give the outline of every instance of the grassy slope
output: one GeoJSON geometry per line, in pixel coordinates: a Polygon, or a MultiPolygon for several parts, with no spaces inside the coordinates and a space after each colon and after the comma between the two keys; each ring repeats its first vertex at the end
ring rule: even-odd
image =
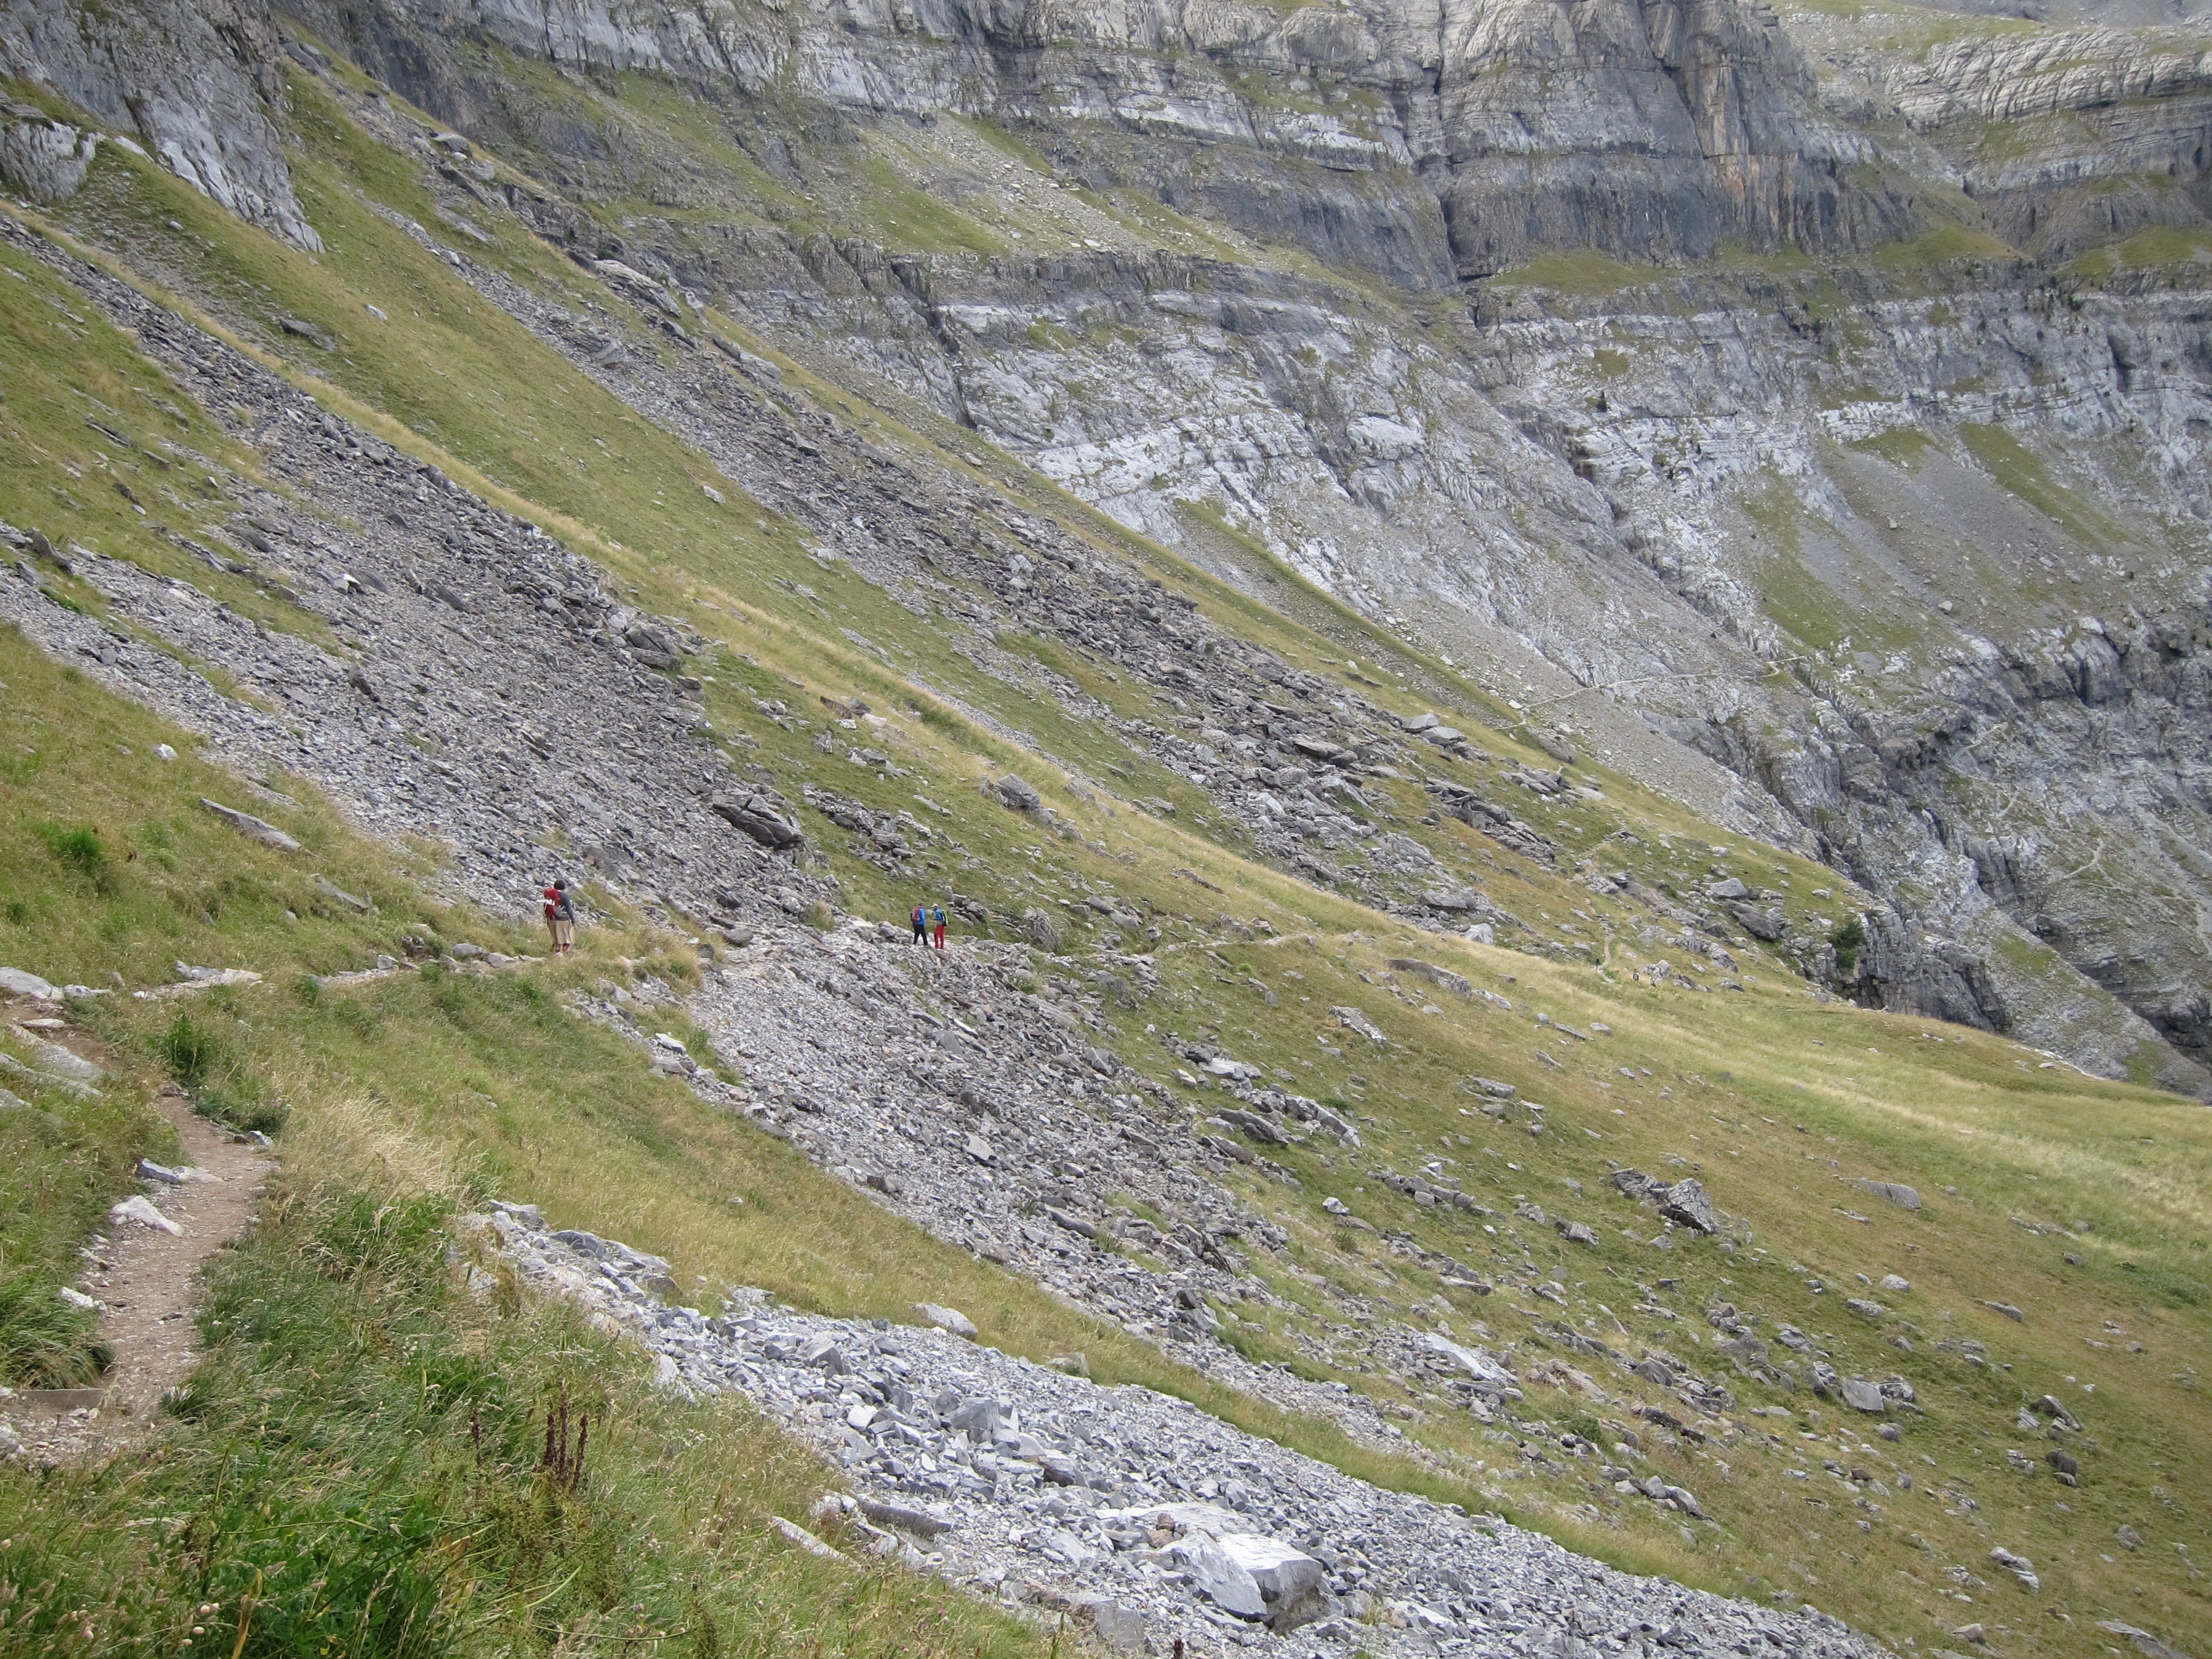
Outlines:
{"type": "MultiPolygon", "coordinates": [[[[2079,1621],[2117,1613],[2181,1631],[2204,1622],[2179,1544],[2203,1529],[2160,1500],[2169,1448],[2202,1443],[2203,1135],[2195,1113],[2162,1097],[2045,1071],[2004,1043],[1813,1005],[1774,968],[1740,994],[1637,988],[1617,972],[1633,951],[1608,902],[1445,824],[1428,836],[1553,938],[1589,945],[1613,973],[1439,941],[1295,883],[1193,831],[1196,798],[1171,822],[1087,803],[1042,775],[1049,797],[1111,860],[1000,812],[961,783],[1012,755],[957,720],[904,719],[866,739],[931,769],[925,787],[984,868],[961,872],[997,909],[1092,882],[1145,902],[1163,929],[1160,1003],[1111,1012],[1124,1055],[1162,1077],[1173,1065],[1143,1029],[1216,1030],[1232,1050],[1294,1057],[1305,1091],[1349,1103],[1370,1119],[1370,1158],[1288,1153],[1305,1188],[1251,1188],[1297,1234],[1290,1264],[1261,1266],[1301,1315],[1247,1304],[1234,1333],[1255,1352],[1290,1353],[1284,1323],[1334,1339],[1356,1376],[1359,1321],[1423,1317],[1530,1346],[1543,1334],[1502,1297],[1460,1300],[1318,1207],[1325,1193],[1480,1267],[1522,1233],[1531,1254],[1644,1341],[1687,1351],[1707,1300],[1723,1297],[1820,1333],[1842,1369],[1909,1373],[1931,1409],[1897,1453],[1923,1489],[1875,1515],[1781,1474],[1809,1457],[1865,1462],[1805,1400],[1743,1389],[1796,1415],[1749,1419],[1728,1448],[1654,1451],[1723,1522],[1686,1547],[1644,1505],[1506,1474],[1522,1460],[1431,1400],[1399,1398],[1413,1437],[1465,1458],[1459,1478],[1582,1540],[1730,1589],[1781,1584],[1893,1638],[1931,1639],[1977,1612],[1938,1599],[1943,1563],[1979,1567],[1995,1541],[2034,1556],[2072,1627],[1993,1597],[2021,1650],[2079,1651],[2079,1621]],[[1607,1159],[1655,1170],[1692,1160],[1757,1241],[1731,1259],[1704,1249],[1661,1257],[1618,1231],[1649,1218],[1599,1194],[1607,1159]],[[2078,1493],[2010,1474],[2000,1458],[2014,1405],[2055,1389],[2082,1411],[2100,1448],[2078,1493]],[[1385,1194],[1371,1170],[1454,1157],[1499,1232],[1385,1194]],[[1528,1011],[1422,1012],[1426,987],[1391,985],[1385,960],[1403,949],[1447,962],[1528,1011]],[[1546,1136],[1490,1126],[1453,1085],[1469,1071],[1517,1081],[1553,1106],[1546,1136]],[[1887,1271],[1911,1278],[1910,1356],[1834,1304],[1887,1271]],[[1601,1227],[1601,1245],[1569,1255],[1548,1232],[1510,1218],[1516,1193],[1601,1227]],[[1910,1180],[1931,1198],[1919,1217],[1874,1209],[1840,1176],[1910,1180]],[[1393,1036],[1389,1049],[1353,1055],[1321,1010],[1358,1004],[1393,1036]],[[1602,1018],[1616,1036],[1582,1048],[1531,1025],[1536,1010],[1575,1024],[1602,1018]],[[1636,1286],[1666,1275],[1677,1322],[1636,1312],[1636,1286]],[[1978,1510],[1925,1497],[1938,1474],[1972,1480],[1978,1510]],[[2064,1242],[2013,1225],[2014,1216],[2094,1225],[2064,1242]],[[1934,1348],[1948,1335],[1987,1344],[1988,1368],[1934,1348]],[[2124,1521],[2153,1540],[2136,1554],[2110,1542],[2124,1521]],[[1251,919],[1266,918],[1285,942],[1253,941],[1251,919]],[[1981,1303],[2025,1307],[2017,1327],[1981,1303]]],[[[246,1092],[283,1092],[310,1133],[368,1137],[423,1191],[451,1187],[455,1170],[675,1259],[684,1281],[747,1279],[829,1310],[895,1314],[918,1295],[959,1300],[1012,1351],[1089,1351],[1095,1371],[1167,1385],[1382,1478],[1414,1474],[1209,1390],[1132,1341],[884,1217],[773,1144],[702,1111],[612,1043],[554,1016],[564,977],[645,952],[644,937],[603,938],[582,963],[514,983],[395,981],[309,1005],[286,988],[300,969],[357,964],[409,926],[484,933],[415,898],[403,860],[349,843],[311,803],[283,819],[386,903],[381,920],[282,919],[284,869],[219,837],[149,883],[143,927],[105,938],[38,836],[13,832],[10,884],[47,904],[51,925],[7,949],[59,977],[155,973],[167,954],[252,962],[276,986],[239,1000],[231,1041],[246,1092]],[[250,896],[198,921],[161,883],[217,884],[237,874],[250,896]]],[[[348,337],[337,361],[260,329],[345,409],[375,408],[422,453],[459,456],[670,610],[720,595],[691,619],[754,660],[723,658],[712,703],[718,725],[792,781],[808,774],[884,805],[908,804],[916,782],[875,779],[750,712],[749,692],[860,692],[899,715],[900,677],[859,656],[836,629],[850,626],[1097,777],[1110,763],[1132,773],[1126,794],[1170,793],[1119,740],[942,653],[940,628],[800,557],[798,537],[736,501],[726,518],[696,489],[702,464],[537,350],[349,195],[373,184],[404,208],[412,183],[334,119],[302,163],[303,185],[332,246],[319,264],[242,231],[160,173],[106,161],[77,211],[241,329],[276,309],[313,316],[348,337]],[[421,324],[356,343],[360,305],[412,298],[421,324]],[[545,455],[580,453],[605,432],[621,453],[580,480],[545,455]],[[776,577],[809,580],[826,603],[766,602],[776,577]],[[477,379],[427,373],[430,359],[469,362],[477,379]]],[[[1687,817],[1610,778],[1611,801],[1527,811],[1567,845],[1679,885],[1722,859],[1752,879],[1808,892],[1826,872],[1778,856],[1716,854],[1687,817]]],[[[184,761],[176,770],[49,772],[9,799],[41,822],[96,823],[119,847],[159,823],[204,835],[184,761]]],[[[0,476],[0,513],[151,562],[172,556],[135,515],[54,477],[99,441],[52,416],[46,465],[0,476]]],[[[36,296],[11,313],[10,387],[35,368],[56,388],[144,370],[92,324],[46,331],[36,296]]],[[[99,716],[143,755],[154,726],[56,678],[15,647],[5,677],[64,724],[99,716]]],[[[1210,609],[1318,672],[1333,646],[1184,571],[1173,574],[1210,609]]],[[[1011,641],[1129,714],[1173,717],[1097,665],[1042,642],[1011,641]]],[[[574,284],[574,273],[505,226],[501,255],[526,280],[574,284]]],[[[828,833],[855,906],[903,907],[828,833]]],[[[144,1053],[160,1019],[115,1004],[95,1016],[144,1053]]],[[[1536,1394],[1562,1423],[1589,1410],[1576,1395],[1536,1394]]],[[[185,428],[213,453],[221,434],[188,409],[185,428]]],[[[1410,789],[1389,810],[1413,830],[1410,789]]]]}

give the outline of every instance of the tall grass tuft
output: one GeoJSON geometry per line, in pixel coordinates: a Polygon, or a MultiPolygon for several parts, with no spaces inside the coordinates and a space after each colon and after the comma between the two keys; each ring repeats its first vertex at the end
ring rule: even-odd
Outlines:
{"type": "Polygon", "coordinates": [[[16,1388],[76,1388],[91,1383],[112,1359],[112,1351],[96,1339],[93,1313],[65,1304],[48,1274],[21,1267],[0,1277],[0,1380],[16,1388]]]}
{"type": "Polygon", "coordinates": [[[167,1029],[156,1038],[157,1054],[173,1079],[188,1091],[197,1091],[236,1066],[234,1050],[227,1039],[211,1025],[196,1018],[191,1012],[179,1012],[167,1029]]]}
{"type": "Polygon", "coordinates": [[[35,826],[36,833],[49,852],[62,866],[89,879],[103,891],[110,885],[112,875],[108,854],[97,830],[88,826],[68,827],[51,823],[35,826]]]}

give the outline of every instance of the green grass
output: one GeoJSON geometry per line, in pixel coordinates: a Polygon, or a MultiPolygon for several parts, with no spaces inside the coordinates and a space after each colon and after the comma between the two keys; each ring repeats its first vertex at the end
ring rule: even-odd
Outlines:
{"type": "Polygon", "coordinates": [[[771,1516],[806,1518],[826,1472],[789,1438],[738,1402],[682,1403],[653,1394],[645,1356],[560,1304],[464,1294],[450,1257],[454,1199],[386,1182],[363,1188],[334,1170],[308,1180],[299,1168],[270,1200],[252,1237],[213,1265],[199,1317],[207,1354],[146,1455],[40,1479],[13,1465],[0,1473],[0,1644],[14,1653],[229,1652],[272,1656],[613,1654],[936,1656],[1008,1659],[1047,1645],[1034,1630],[903,1570],[855,1568],[803,1554],[771,1531],[771,1516]],[[547,1446],[557,1435],[568,1462],[548,1468],[547,1446]]]}
{"type": "Polygon", "coordinates": [[[1878,39],[1886,52],[1906,51],[1922,58],[1935,46],[1963,39],[1988,39],[2035,31],[2046,26],[2017,18],[1965,14],[1887,0],[1801,0],[1806,10],[1847,20],[1861,25],[1870,37],[1878,39]]]}
{"type": "Polygon", "coordinates": [[[1915,471],[1936,447],[1933,440],[1919,428],[1894,427],[1869,438],[1855,441],[1850,447],[1879,455],[1899,469],[1910,472],[1915,471]]]}
{"type": "Polygon", "coordinates": [[[2127,273],[2157,270],[2179,275],[2203,270],[2212,260],[2212,230],[2203,227],[2155,226],[2134,234],[2116,246],[2094,249],[2078,257],[2065,268],[2065,274],[2092,283],[2107,281],[2127,273]]]}
{"type": "Polygon", "coordinates": [[[2047,464],[2010,432],[1993,424],[1962,423],[1958,431],[1969,453],[2001,486],[2064,528],[2081,546],[2111,550],[2125,544],[2126,538],[2092,505],[2053,477],[2047,464]]]}
{"type": "Polygon", "coordinates": [[[1498,273],[1489,280],[1500,286],[1544,288],[1581,297],[1597,297],[1655,283],[1666,274],[1662,267],[1631,264],[1594,250],[1544,250],[1533,255],[1518,265],[1498,273]]]}
{"type": "Polygon", "coordinates": [[[1868,258],[1897,290],[1905,292],[1936,292],[1946,285],[1942,274],[1946,269],[1968,263],[2013,264],[2024,257],[2014,247],[1986,232],[1965,224],[1948,222],[1937,225],[1911,240],[1885,244],[1872,250],[1868,258]]]}

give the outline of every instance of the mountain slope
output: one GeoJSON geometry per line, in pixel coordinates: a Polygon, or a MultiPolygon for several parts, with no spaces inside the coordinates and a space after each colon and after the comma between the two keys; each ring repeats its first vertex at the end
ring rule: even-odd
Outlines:
{"type": "MultiPolygon", "coordinates": [[[[1194,499],[1160,520],[1194,560],[1139,537],[815,339],[803,351],[628,264],[581,265],[476,187],[543,190],[497,159],[435,161],[412,115],[339,66],[291,80],[289,172],[320,247],[289,246],[112,145],[52,214],[10,216],[4,505],[20,554],[0,601],[29,640],[205,735],[215,754],[273,788],[305,779],[440,888],[514,916],[551,869],[647,919],[657,964],[625,986],[605,953],[556,988],[584,1015],[650,1043],[679,984],[690,1014],[712,1170],[532,1149],[571,1109],[523,1132],[422,1079],[384,1112],[447,1099],[428,1133],[453,1155],[495,1154],[496,1192],[669,1256],[678,1273],[763,1284],[839,1314],[890,1316],[939,1285],[902,1275],[887,1297],[853,1276],[866,1191],[940,1241],[922,1261],[1016,1309],[985,1333],[1042,1359],[1080,1346],[1100,1372],[1154,1379],[1381,1477],[1422,1480],[1728,1590],[1819,1603],[1887,1642],[1943,1643],[1983,1605],[2004,1649],[2086,1651],[2098,1618],[2201,1629],[2189,1519],[2162,1467],[2201,1437],[2198,1115],[2148,1086],[2171,1057],[2112,1002],[2074,988],[2048,1018],[2136,1083],[2103,1083],[1998,1036],[1855,1010],[1823,986],[1973,975],[1806,854],[1747,837],[1759,799],[1626,720],[1587,744],[1515,677],[1546,672],[1531,655],[1452,664],[1288,570],[1241,514],[1194,499]],[[797,1245],[718,1190],[769,1169],[807,1195],[804,1167],[762,1128],[842,1175],[837,1225],[797,1245]],[[1704,1522],[1599,1476],[1624,1445],[1699,1498],[1704,1522]],[[918,897],[947,901],[957,944],[942,959],[902,944],[899,919],[918,897]],[[1708,1188],[1713,1229],[1660,1212],[1630,1170],[1708,1188]],[[1437,1369],[1443,1334],[1492,1352],[1520,1400],[1437,1369]],[[1987,1566],[1996,1547],[2039,1564],[2034,1601],[1987,1566]],[[1680,779],[1740,811],[1726,827],[1680,805],[1680,779]],[[1861,1417],[1844,1382],[1907,1384],[1861,1417]],[[2059,1495],[2045,1445],[2073,1459],[2081,1484],[2059,1495]],[[2085,1431],[2026,1411],[2049,1394],[2085,1431]],[[1911,1187],[1912,1210],[1856,1182],[1911,1187]]],[[[168,947],[78,934],[47,976],[160,978],[168,947]]],[[[2070,985],[2049,945],[2002,933],[2014,983],[2070,985]]],[[[348,966],[403,945],[398,921],[361,924],[348,966]]],[[[1535,476],[1524,504],[1566,517],[1590,503],[1535,476]]],[[[1941,482],[1938,456],[1868,449],[1884,466],[1941,482]]],[[[1247,314],[1194,280],[1176,302],[1247,314]]],[[[392,1042],[425,1017],[394,990],[392,1042]]]]}
{"type": "Polygon", "coordinates": [[[1710,8],[1643,24],[1600,5],[1446,13],[1234,8],[1192,20],[895,14],[847,27],[816,12],[501,15],[476,32],[430,7],[298,15],[407,94],[523,165],[532,179],[450,178],[581,254],[619,254],[744,318],[873,401],[899,394],[986,434],[1152,538],[1207,557],[1179,501],[1204,503],[1373,618],[1414,618],[1428,647],[1478,659],[1683,800],[1845,866],[1899,913],[1856,992],[1869,1001],[2010,1030],[2112,1073],[2149,1036],[2170,1085],[2201,1091],[2207,948],[2195,905],[2177,915],[2161,893],[2198,890],[2203,803],[2191,689],[2202,671],[2202,283],[2203,106],[2192,38],[2058,30],[1903,8],[1873,15],[1710,8]],[[1933,437],[1948,482],[1869,453],[1933,437]],[[2094,817],[2038,800],[2063,775],[2094,817]],[[2089,835],[2127,847],[2084,881],[2089,835]]]}

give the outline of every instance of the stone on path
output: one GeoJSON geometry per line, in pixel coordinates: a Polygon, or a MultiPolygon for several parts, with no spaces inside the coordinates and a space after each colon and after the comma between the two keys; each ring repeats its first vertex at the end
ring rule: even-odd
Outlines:
{"type": "Polygon", "coordinates": [[[161,1212],[143,1194],[131,1197],[114,1205],[110,1211],[111,1219],[119,1223],[128,1221],[152,1227],[174,1236],[182,1236],[182,1227],[161,1212]]]}

